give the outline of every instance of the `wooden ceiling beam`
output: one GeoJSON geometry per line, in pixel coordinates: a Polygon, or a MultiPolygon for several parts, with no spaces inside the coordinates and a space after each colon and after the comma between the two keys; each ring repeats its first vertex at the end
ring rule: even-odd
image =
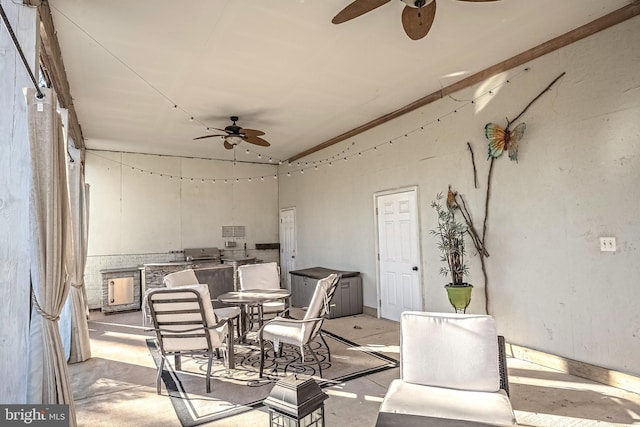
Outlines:
{"type": "Polygon", "coordinates": [[[41,62],[51,80],[51,82],[56,91],[58,98],[61,107],[68,110],[68,134],[72,137],[75,147],[78,149],[84,148],[84,139],[74,105],[59,43],[57,37],[48,1],[44,0],[23,0],[24,4],[38,6],[38,10],[40,19],[40,38],[41,42],[40,57],[41,62]]]}
{"type": "Polygon", "coordinates": [[[501,62],[417,100],[399,109],[384,115],[295,155],[287,161],[292,162],[343,141],[431,103],[460,90],[474,85],[502,72],[506,71],[549,53],[622,22],[634,17],[640,14],[640,0],[634,0],[629,4],[619,9],[593,21],[539,45],[501,62]]]}

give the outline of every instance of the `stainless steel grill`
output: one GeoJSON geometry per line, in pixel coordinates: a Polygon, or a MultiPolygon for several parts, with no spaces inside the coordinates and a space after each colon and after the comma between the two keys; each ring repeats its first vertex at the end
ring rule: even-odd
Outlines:
{"type": "Polygon", "coordinates": [[[190,262],[193,261],[220,261],[221,257],[220,250],[214,247],[212,248],[185,248],[184,251],[185,260],[190,262]]]}

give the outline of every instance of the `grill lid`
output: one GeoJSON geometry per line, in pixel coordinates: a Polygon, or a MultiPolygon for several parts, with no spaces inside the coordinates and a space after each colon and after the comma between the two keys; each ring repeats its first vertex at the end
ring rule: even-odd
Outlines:
{"type": "Polygon", "coordinates": [[[186,261],[205,260],[220,260],[221,258],[220,252],[218,248],[212,247],[214,248],[185,248],[184,253],[186,261]]]}

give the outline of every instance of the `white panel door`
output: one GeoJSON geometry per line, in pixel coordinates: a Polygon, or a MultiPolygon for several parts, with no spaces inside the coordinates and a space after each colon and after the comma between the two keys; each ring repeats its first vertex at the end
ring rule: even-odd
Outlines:
{"type": "Polygon", "coordinates": [[[378,231],[380,298],[380,315],[384,318],[399,321],[401,313],[408,310],[422,310],[421,275],[419,269],[418,218],[417,211],[417,195],[415,190],[389,194],[381,195],[376,198],[376,206],[378,231]]]}
{"type": "Polygon", "coordinates": [[[280,260],[281,282],[285,285],[287,289],[291,290],[290,276],[289,272],[295,270],[296,242],[295,207],[280,210],[280,260]]]}

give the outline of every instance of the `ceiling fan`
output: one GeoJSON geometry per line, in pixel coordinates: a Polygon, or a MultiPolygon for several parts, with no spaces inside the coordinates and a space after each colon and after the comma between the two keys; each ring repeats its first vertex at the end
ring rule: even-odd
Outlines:
{"type": "MultiPolygon", "coordinates": [[[[417,40],[426,36],[430,29],[434,20],[436,11],[436,0],[401,0],[406,5],[402,13],[402,25],[407,35],[413,40],[417,40]]],[[[339,24],[360,16],[377,8],[391,1],[392,0],[355,0],[342,10],[333,18],[332,23],[339,24]]],[[[458,1],[477,2],[481,2],[498,1],[496,0],[459,0],[458,1]]]]}
{"type": "Polygon", "coordinates": [[[224,147],[227,149],[232,149],[241,142],[245,141],[249,143],[265,147],[270,146],[270,143],[259,137],[266,134],[263,131],[251,129],[243,128],[235,124],[239,120],[239,116],[231,116],[230,119],[234,124],[227,126],[223,129],[215,128],[210,128],[223,132],[222,134],[212,134],[194,138],[194,140],[216,137],[222,137],[224,141],[224,147]]]}

